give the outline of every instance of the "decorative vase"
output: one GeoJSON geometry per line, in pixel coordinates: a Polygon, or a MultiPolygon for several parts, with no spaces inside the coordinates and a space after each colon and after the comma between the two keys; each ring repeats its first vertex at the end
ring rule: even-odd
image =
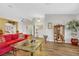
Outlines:
{"type": "Polygon", "coordinates": [[[71,42],[73,46],[74,45],[77,46],[78,44],[78,39],[76,38],[71,38],[71,42]]]}
{"type": "Polygon", "coordinates": [[[77,32],[72,32],[71,36],[72,35],[71,41],[72,45],[76,45],[77,47],[78,43],[77,34],[77,32]]]}

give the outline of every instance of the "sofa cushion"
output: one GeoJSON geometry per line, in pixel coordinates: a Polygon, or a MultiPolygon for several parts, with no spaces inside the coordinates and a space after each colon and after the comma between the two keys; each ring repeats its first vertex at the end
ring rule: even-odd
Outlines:
{"type": "Polygon", "coordinates": [[[18,39],[18,34],[12,34],[12,40],[18,39]]]}
{"type": "Polygon", "coordinates": [[[8,35],[4,35],[6,43],[8,41],[10,41],[12,40],[12,34],[6,34],[8,35]]]}
{"type": "Polygon", "coordinates": [[[8,40],[7,45],[10,45],[23,40],[24,39],[16,39],[14,40],[9,41],[8,40]]]}

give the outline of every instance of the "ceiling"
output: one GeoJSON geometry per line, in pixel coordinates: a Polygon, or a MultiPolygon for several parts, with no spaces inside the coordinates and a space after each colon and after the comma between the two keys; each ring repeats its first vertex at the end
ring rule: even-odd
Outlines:
{"type": "Polygon", "coordinates": [[[41,17],[45,15],[46,14],[78,14],[79,12],[79,4],[77,3],[0,3],[0,16],[8,17],[12,18],[25,17],[41,17]]]}

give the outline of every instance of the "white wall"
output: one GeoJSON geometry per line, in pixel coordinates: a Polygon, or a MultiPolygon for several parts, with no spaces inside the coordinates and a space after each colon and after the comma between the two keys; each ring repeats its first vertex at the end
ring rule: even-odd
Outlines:
{"type": "Polygon", "coordinates": [[[35,36],[38,37],[36,36],[41,37],[43,37],[44,33],[44,17],[35,17],[34,16],[33,21],[35,24],[34,23],[35,27],[35,36]],[[37,32],[36,30],[37,28],[37,32]],[[38,21],[39,20],[41,21],[38,21]]]}
{"type": "Polygon", "coordinates": [[[19,20],[18,18],[18,28],[19,32],[24,33],[26,33],[27,29],[26,31],[26,23],[23,21],[25,21],[24,18],[20,18],[19,20]]]}
{"type": "MultiPolygon", "coordinates": [[[[45,17],[46,22],[45,20],[46,26],[46,32],[48,36],[48,40],[47,38],[48,41],[53,41],[54,40],[53,33],[53,29],[48,29],[48,23],[52,23],[52,25],[57,24],[61,24],[66,25],[67,22],[71,20],[76,19],[76,16],[78,19],[78,16],[69,14],[46,14],[45,17]]],[[[69,29],[68,31],[65,25],[65,41],[66,43],[70,43],[70,39],[71,37],[69,29]]]]}
{"type": "Polygon", "coordinates": [[[27,18],[22,17],[18,18],[18,28],[19,32],[26,34],[31,34],[32,30],[32,23],[31,18],[27,18]]]}

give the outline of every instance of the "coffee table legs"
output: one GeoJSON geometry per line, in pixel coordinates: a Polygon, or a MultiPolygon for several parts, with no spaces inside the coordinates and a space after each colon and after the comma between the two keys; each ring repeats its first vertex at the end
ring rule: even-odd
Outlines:
{"type": "Polygon", "coordinates": [[[31,56],[33,56],[33,52],[31,52],[31,56]]]}
{"type": "Polygon", "coordinates": [[[16,55],[15,52],[16,54],[16,49],[13,50],[13,55],[16,56],[16,55]]]}

